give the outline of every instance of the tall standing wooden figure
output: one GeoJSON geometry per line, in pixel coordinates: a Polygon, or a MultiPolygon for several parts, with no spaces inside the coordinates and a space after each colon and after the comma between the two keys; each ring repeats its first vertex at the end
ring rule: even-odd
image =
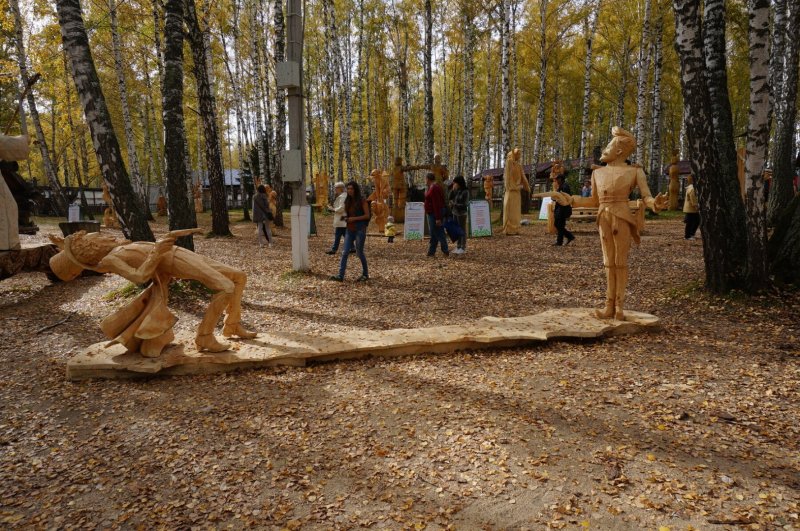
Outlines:
{"type": "Polygon", "coordinates": [[[636,149],[636,141],[632,134],[619,127],[613,127],[611,141],[603,151],[600,160],[608,165],[594,169],[592,176],[592,196],[587,198],[554,192],[535,195],[539,197],[550,196],[560,204],[581,207],[598,207],[597,225],[599,229],[607,280],[607,294],[604,308],[596,312],[598,317],[625,320],[623,311],[628,277],[628,255],[632,241],[640,243],[639,229],[636,220],[629,207],[629,195],[638,186],[644,205],[655,213],[668,207],[668,197],[664,194],[652,197],[645,175],[641,167],[629,165],[624,161],[636,149]]]}

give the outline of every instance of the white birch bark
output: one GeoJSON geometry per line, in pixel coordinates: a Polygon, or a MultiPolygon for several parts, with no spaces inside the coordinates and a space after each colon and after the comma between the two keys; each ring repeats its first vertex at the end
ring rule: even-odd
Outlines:
{"type": "Polygon", "coordinates": [[[532,159],[534,165],[538,164],[541,157],[541,149],[545,115],[546,95],[546,82],[548,61],[547,52],[547,10],[548,0],[539,0],[540,4],[540,49],[539,78],[538,104],[532,159]]]}
{"type": "Polygon", "coordinates": [[[589,133],[589,120],[591,93],[591,76],[593,49],[593,42],[599,17],[599,12],[601,5],[601,0],[597,0],[597,2],[589,14],[584,24],[585,28],[586,52],[584,63],[584,88],[581,127],[581,134],[579,152],[579,157],[582,167],[588,170],[588,166],[584,161],[587,157],[587,145],[589,133]]]}
{"type": "Polygon", "coordinates": [[[748,122],[745,167],[745,204],[747,219],[748,269],[748,283],[751,289],[759,289],[766,285],[768,273],[767,264],[767,214],[763,175],[769,138],[770,90],[769,82],[770,64],[770,9],[769,0],[748,0],[749,23],[748,27],[750,78],[750,109],[748,122]]]}
{"type": "Polygon", "coordinates": [[[122,55],[122,44],[118,26],[117,7],[116,0],[108,0],[110,28],[111,30],[112,50],[114,61],[114,68],[117,79],[123,122],[124,133],[126,141],[127,157],[130,168],[130,175],[134,189],[142,199],[146,206],[147,202],[145,184],[142,178],[133,128],[122,55]]]}
{"type": "Polygon", "coordinates": [[[645,0],[645,7],[643,23],[642,36],[639,53],[638,70],[637,95],[637,107],[634,131],[634,135],[636,138],[637,145],[635,153],[632,158],[634,162],[643,164],[645,143],[645,128],[644,124],[647,102],[647,85],[650,66],[650,44],[651,40],[650,29],[651,0],[645,0]]]}
{"type": "Polygon", "coordinates": [[[659,191],[661,183],[662,164],[661,163],[662,156],[661,143],[661,110],[662,106],[661,97],[661,83],[663,56],[662,47],[663,19],[656,26],[654,34],[654,67],[652,97],[652,120],[650,140],[650,154],[648,184],[651,192],[655,194],[659,191]]]}
{"type": "Polygon", "coordinates": [[[504,154],[511,152],[511,134],[510,130],[511,112],[511,98],[509,53],[510,49],[510,7],[507,0],[500,0],[499,7],[500,7],[501,49],[501,64],[500,66],[502,78],[501,87],[502,92],[501,107],[501,148],[504,154]]]}

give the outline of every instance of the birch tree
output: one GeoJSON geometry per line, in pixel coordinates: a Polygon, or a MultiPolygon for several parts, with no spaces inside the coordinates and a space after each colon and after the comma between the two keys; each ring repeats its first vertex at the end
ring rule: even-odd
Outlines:
{"type": "Polygon", "coordinates": [[[207,47],[204,42],[203,33],[197,17],[194,0],[184,0],[185,18],[193,61],[193,70],[198,98],[199,108],[203,126],[203,135],[205,142],[205,157],[211,194],[212,226],[212,234],[219,236],[230,236],[227,202],[227,193],[225,188],[222,158],[217,125],[215,96],[212,91],[208,71],[207,47]]]}
{"type": "Polygon", "coordinates": [[[587,143],[589,131],[589,119],[591,95],[591,77],[593,46],[593,42],[597,27],[601,5],[601,0],[597,0],[589,14],[585,22],[586,48],[586,52],[584,66],[584,86],[583,103],[581,123],[581,136],[579,152],[579,158],[583,167],[588,171],[587,165],[584,161],[587,157],[587,143]]]}
{"type": "Polygon", "coordinates": [[[540,38],[539,47],[540,57],[538,73],[539,79],[538,102],[532,160],[534,165],[538,164],[541,157],[541,146],[544,127],[545,109],[546,102],[545,98],[546,94],[547,69],[548,63],[547,36],[547,10],[548,0],[539,0],[540,13],[540,38]]]}
{"type": "Polygon", "coordinates": [[[700,15],[700,0],[673,0],[675,18],[676,46],[680,63],[681,88],[686,112],[686,146],[696,184],[701,212],[701,226],[705,264],[706,285],[709,290],[719,293],[726,293],[731,289],[742,285],[745,268],[746,244],[744,209],[735,172],[727,175],[722,173],[715,138],[711,108],[711,98],[707,84],[706,61],[704,54],[702,25],[700,15]]]}
{"type": "MultiPolygon", "coordinates": [[[[183,111],[184,68],[183,61],[183,31],[184,13],[183,0],[166,0],[164,8],[165,19],[164,28],[164,54],[163,79],[161,84],[162,110],[164,129],[165,165],[169,229],[173,230],[196,227],[196,214],[189,200],[187,183],[189,167],[187,166],[185,121],[183,111]]],[[[194,249],[192,235],[177,240],[177,244],[190,250],[194,249]]]]}
{"type": "Polygon", "coordinates": [[[127,238],[138,241],[154,241],[154,237],[147,221],[143,205],[134,191],[126,170],[91,52],[80,6],[79,0],[57,0],[56,6],[63,44],[69,58],[72,75],[92,138],[100,170],[107,185],[124,234],[127,238]]]}
{"type": "Polygon", "coordinates": [[[763,175],[769,138],[769,123],[770,89],[769,84],[770,42],[770,9],[769,0],[748,0],[749,23],[748,27],[750,75],[750,107],[747,137],[745,206],[747,218],[747,280],[750,290],[759,290],[764,287],[768,279],[766,244],[767,238],[766,207],[763,175]]]}
{"type": "Polygon", "coordinates": [[[651,0],[645,0],[645,7],[642,34],[642,38],[640,46],[638,66],[637,99],[637,107],[634,132],[636,139],[637,145],[633,160],[638,163],[643,163],[645,142],[644,125],[647,102],[647,85],[650,62],[650,56],[649,52],[651,39],[650,32],[651,0]]]}
{"type": "MultiPolygon", "coordinates": [[[[128,95],[128,90],[125,77],[122,53],[122,44],[119,32],[116,0],[109,0],[109,18],[111,33],[112,50],[114,61],[114,69],[116,74],[123,120],[123,126],[126,143],[130,175],[135,191],[142,200],[143,204],[147,206],[149,202],[146,193],[145,185],[141,173],[134,134],[128,95]]],[[[146,210],[149,214],[149,205],[146,210]]]]}
{"type": "Polygon", "coordinates": [[[794,152],[797,146],[794,140],[797,111],[798,75],[798,57],[800,49],[797,36],[800,31],[800,5],[796,2],[788,2],[786,33],[795,37],[791,39],[786,39],[782,52],[783,57],[779,62],[780,66],[774,74],[780,89],[775,91],[775,114],[776,118],[772,158],[773,164],[773,176],[769,194],[768,222],[772,225],[778,225],[784,212],[789,205],[794,194],[793,178],[794,174],[794,152]]]}
{"type": "MultiPolygon", "coordinates": [[[[431,0],[424,0],[424,12],[425,39],[423,60],[424,78],[424,130],[423,135],[426,161],[432,162],[434,155],[434,127],[433,104],[432,79],[432,27],[433,21],[431,0]]],[[[501,0],[502,3],[507,0],[501,0]]]]}
{"type": "Polygon", "coordinates": [[[463,77],[464,100],[463,107],[463,138],[462,142],[463,150],[463,174],[468,178],[472,176],[474,172],[473,166],[474,160],[473,152],[474,134],[473,128],[474,112],[475,72],[474,64],[475,30],[472,13],[469,8],[470,3],[466,1],[461,1],[461,16],[464,35],[463,62],[464,66],[463,77]]]}
{"type": "Polygon", "coordinates": [[[511,150],[511,134],[510,130],[511,114],[510,59],[510,9],[507,3],[509,0],[500,0],[500,25],[501,47],[501,72],[502,78],[501,87],[502,93],[501,106],[501,146],[503,154],[508,154],[511,150]]]}
{"type": "MultiPolygon", "coordinates": [[[[45,175],[51,187],[53,203],[56,213],[60,216],[66,215],[68,202],[63,193],[58,177],[57,170],[51,156],[42,126],[33,90],[27,90],[28,108],[35,132],[38,145],[42,158],[45,175]]],[[[25,50],[22,20],[18,0],[9,0],[9,4],[14,20],[14,33],[18,64],[23,87],[23,91],[31,85],[31,77],[28,72],[27,61],[27,55],[25,50]]]]}
{"type": "MultiPolygon", "coordinates": [[[[275,147],[273,170],[273,187],[278,192],[277,209],[275,217],[275,224],[280,227],[284,225],[283,216],[282,217],[284,189],[282,180],[281,153],[285,148],[286,114],[286,98],[284,89],[276,88],[276,114],[275,147]]],[[[274,0],[273,8],[275,37],[274,50],[274,60],[276,65],[284,60],[285,42],[285,27],[282,0],[274,0]]]]}
{"type": "Polygon", "coordinates": [[[660,187],[662,169],[661,160],[661,133],[662,129],[661,118],[662,103],[661,98],[661,82],[663,57],[662,46],[663,20],[660,16],[655,28],[653,46],[653,77],[652,100],[652,123],[651,127],[648,184],[652,192],[656,193],[660,187]]]}

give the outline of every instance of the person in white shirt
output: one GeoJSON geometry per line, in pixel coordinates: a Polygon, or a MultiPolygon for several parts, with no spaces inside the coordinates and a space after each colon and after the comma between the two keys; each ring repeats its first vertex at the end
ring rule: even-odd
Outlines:
{"type": "Polygon", "coordinates": [[[336,254],[341,240],[345,236],[347,224],[344,218],[345,214],[345,201],[347,197],[344,183],[340,181],[335,183],[334,187],[336,196],[333,206],[328,205],[327,209],[334,214],[333,226],[335,231],[334,236],[334,242],[332,248],[325,254],[332,255],[336,254]]]}

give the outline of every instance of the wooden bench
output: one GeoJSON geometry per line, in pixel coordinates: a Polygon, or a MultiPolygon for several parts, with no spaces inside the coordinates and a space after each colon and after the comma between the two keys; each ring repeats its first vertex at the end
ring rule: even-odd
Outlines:
{"type": "MultiPolygon", "coordinates": [[[[592,207],[573,207],[572,214],[570,220],[574,222],[595,222],[597,218],[598,208],[592,207]]],[[[629,207],[635,218],[638,230],[640,234],[644,232],[644,218],[645,208],[641,199],[633,201],[629,201],[629,207]]],[[[555,202],[548,203],[548,233],[553,234],[557,233],[554,223],[554,212],[555,202]]]]}

